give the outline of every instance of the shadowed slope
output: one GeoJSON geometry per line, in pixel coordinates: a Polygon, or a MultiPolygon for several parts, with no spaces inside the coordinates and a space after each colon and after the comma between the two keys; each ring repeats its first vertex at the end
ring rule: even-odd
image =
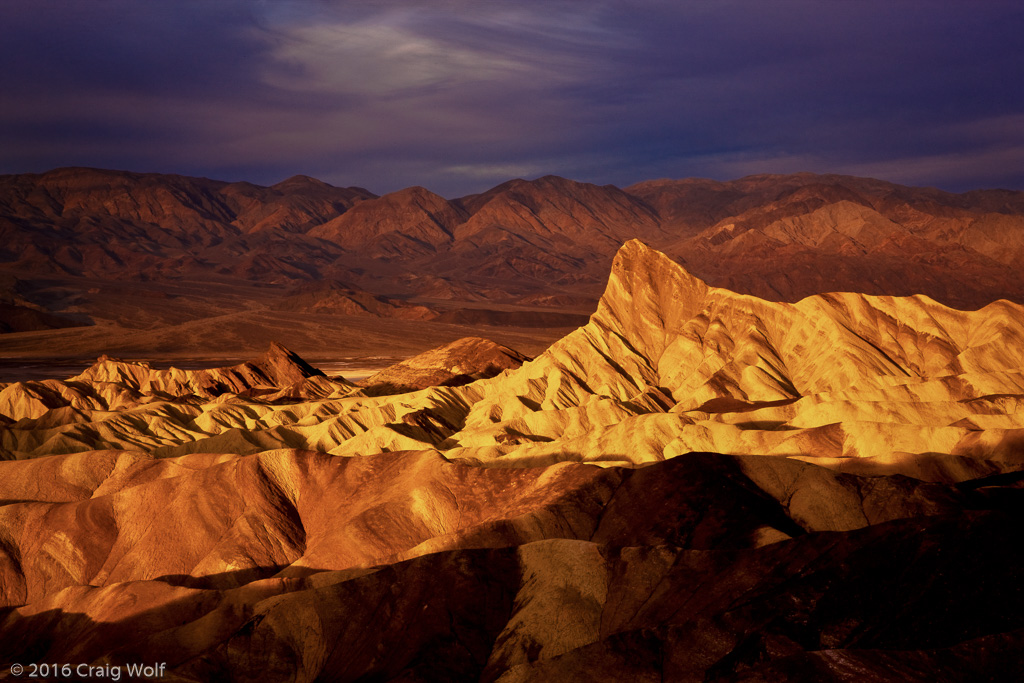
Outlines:
{"type": "MultiPolygon", "coordinates": [[[[343,459],[279,451],[153,479],[138,468],[118,493],[97,491],[92,499],[28,518],[23,538],[39,538],[39,522],[67,529],[67,514],[102,521],[82,507],[104,507],[119,516],[123,537],[85,539],[90,528],[80,525],[59,552],[52,544],[21,554],[30,604],[10,612],[1,623],[3,659],[72,660],[130,662],[157,655],[185,680],[204,680],[226,666],[241,680],[396,678],[409,669],[431,677],[452,670],[486,680],[547,680],[574,677],[600,660],[609,675],[721,680],[757,665],[794,666],[787,658],[820,650],[854,648],[863,668],[914,663],[928,672],[941,663],[972,662],[982,652],[970,640],[1006,630],[1006,643],[1020,643],[1021,604],[1019,549],[1002,546],[1016,519],[998,512],[962,512],[979,503],[943,486],[862,480],[783,459],[695,455],[631,471],[568,465],[555,471],[486,469],[449,464],[431,454],[398,453],[369,459],[343,459]],[[817,487],[801,487],[810,509],[798,514],[789,497],[778,501],[756,485],[797,474],[823,477],[817,487]],[[111,553],[87,587],[68,572],[89,570],[89,552],[105,546],[111,553]],[[186,519],[193,529],[187,553],[165,554],[175,529],[186,519]],[[152,503],[167,486],[177,487],[179,503],[159,512],[152,503]],[[186,494],[193,488],[217,493],[219,511],[186,494]],[[126,553],[131,524],[147,531],[126,553]],[[388,558],[390,566],[343,571],[388,558]],[[960,642],[959,653],[928,653],[960,642]],[[894,620],[887,605],[902,605],[894,620]]],[[[1010,672],[1014,664],[998,658],[985,662],[988,672],[1010,672]]],[[[19,585],[7,573],[4,586],[19,585]]]]}

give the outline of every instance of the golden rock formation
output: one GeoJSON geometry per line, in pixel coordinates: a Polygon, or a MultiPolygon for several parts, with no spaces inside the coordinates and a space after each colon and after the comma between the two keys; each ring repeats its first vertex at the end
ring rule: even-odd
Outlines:
{"type": "Polygon", "coordinates": [[[205,371],[166,370],[105,359],[75,378],[3,385],[0,487],[0,661],[129,662],[167,661],[171,680],[503,680],[713,680],[858,677],[881,680],[936,678],[937,672],[965,669],[994,680],[1013,672],[1024,637],[1023,549],[1019,536],[1024,466],[1024,308],[1001,300],[973,313],[953,310],[922,296],[901,298],[839,293],[779,304],[709,286],[657,251],[633,240],[618,250],[604,296],[591,320],[531,361],[483,339],[464,340],[385,371],[374,381],[404,392],[379,395],[323,375],[280,345],[250,364],[205,371]],[[494,375],[453,387],[453,376],[494,375]]]}

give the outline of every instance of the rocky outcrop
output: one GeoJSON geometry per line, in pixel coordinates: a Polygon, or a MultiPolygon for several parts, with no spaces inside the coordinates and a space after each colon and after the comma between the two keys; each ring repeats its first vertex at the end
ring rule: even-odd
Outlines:
{"type": "Polygon", "coordinates": [[[123,361],[104,356],[82,373],[65,381],[53,380],[18,382],[0,386],[0,415],[15,421],[27,418],[34,421],[29,429],[37,428],[41,417],[45,423],[54,423],[55,415],[62,414],[74,420],[83,416],[80,411],[105,411],[128,410],[141,404],[171,402],[178,404],[200,403],[221,397],[242,397],[269,400],[282,396],[305,398],[351,390],[353,386],[342,378],[327,379],[321,371],[311,366],[296,354],[275,342],[265,353],[256,359],[232,366],[200,370],[185,370],[177,368],[156,369],[149,362],[123,361]]]}
{"type": "Polygon", "coordinates": [[[530,359],[514,350],[486,339],[467,337],[399,362],[372,375],[361,383],[366,388],[362,391],[367,395],[379,395],[408,392],[435,386],[457,386],[467,384],[478,379],[492,377],[504,371],[517,368],[530,359]]]}

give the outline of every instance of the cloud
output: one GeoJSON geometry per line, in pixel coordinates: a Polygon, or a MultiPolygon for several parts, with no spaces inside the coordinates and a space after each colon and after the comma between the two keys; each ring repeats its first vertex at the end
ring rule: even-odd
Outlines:
{"type": "Polygon", "coordinates": [[[1009,185],[1019,188],[1024,186],[1024,144],[1013,147],[998,147],[930,155],[923,155],[850,165],[841,168],[844,173],[890,180],[910,185],[933,185],[961,191],[1009,185]]]}
{"type": "Polygon", "coordinates": [[[375,22],[319,24],[290,27],[287,32],[274,35],[270,51],[271,62],[264,68],[263,77],[268,85],[290,91],[378,97],[414,97],[426,89],[454,87],[504,76],[518,67],[515,62],[484,53],[458,48],[418,35],[392,20],[375,22]]]}
{"type": "Polygon", "coordinates": [[[468,165],[459,165],[446,167],[439,169],[441,173],[473,179],[489,179],[500,178],[507,179],[535,175],[543,173],[543,167],[532,164],[470,164],[468,165]]]}
{"type": "Polygon", "coordinates": [[[1024,103],[1024,62],[1018,46],[1024,20],[1019,4],[995,0],[981,4],[730,0],[674,3],[661,0],[446,1],[224,0],[214,3],[155,0],[73,4],[42,0],[0,5],[0,150],[0,172],[18,172],[74,163],[189,173],[270,182],[301,172],[382,192],[418,183],[450,196],[482,190],[509,175],[555,173],[595,182],[625,184],[652,177],[698,175],[724,178],[750,172],[804,170],[863,172],[954,187],[1023,183],[1012,150],[1019,149],[1024,103]]]}

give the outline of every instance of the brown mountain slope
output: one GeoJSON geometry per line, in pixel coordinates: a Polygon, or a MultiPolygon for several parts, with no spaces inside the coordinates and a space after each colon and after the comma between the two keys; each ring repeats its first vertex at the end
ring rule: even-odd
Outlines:
{"type": "Polygon", "coordinates": [[[338,313],[348,315],[363,315],[420,320],[427,320],[437,317],[437,313],[429,308],[423,306],[413,305],[394,299],[372,294],[364,290],[331,280],[320,280],[299,285],[291,289],[287,295],[272,304],[273,309],[306,313],[338,313]]]}
{"type": "Polygon", "coordinates": [[[684,262],[693,272],[718,285],[772,299],[790,301],[825,291],[859,291],[877,294],[905,295],[922,293],[952,305],[974,309],[1000,297],[1022,302],[1020,284],[1011,274],[1024,262],[1024,217],[1019,210],[1022,192],[986,191],[957,195],[924,188],[909,188],[875,180],[831,175],[797,174],[793,176],[756,176],[722,184],[709,181],[655,181],[626,188],[655,206],[681,239],[662,245],[666,252],[684,262]]]}
{"type": "Polygon", "coordinates": [[[448,201],[422,188],[410,188],[378,198],[359,188],[337,188],[300,176],[269,187],[189,178],[63,168],[43,175],[6,176],[0,180],[0,270],[25,282],[24,302],[50,314],[92,319],[116,340],[121,330],[147,324],[176,325],[208,316],[212,308],[221,315],[280,308],[297,281],[341,280],[371,294],[433,306],[431,299],[490,302],[489,308],[525,302],[524,313],[544,306],[581,314],[598,295],[617,248],[628,239],[641,237],[711,284],[773,300],[793,301],[827,291],[856,291],[879,295],[922,295],[963,308],[978,308],[998,299],[1024,302],[1024,285],[1017,275],[1024,259],[1024,193],[994,190],[955,194],[839,175],[754,176],[726,182],[704,180],[650,181],[621,190],[553,177],[510,181],[478,195],[448,201]],[[125,279],[171,290],[180,283],[197,284],[204,302],[137,301],[126,307],[104,293],[125,279]]]}
{"type": "Polygon", "coordinates": [[[356,251],[364,258],[388,260],[393,259],[407,259],[437,252],[438,246],[452,242],[454,227],[465,220],[466,214],[455,205],[421,187],[413,187],[361,203],[351,211],[318,226],[308,232],[311,236],[324,238],[344,246],[347,250],[356,251]]]}
{"type": "Polygon", "coordinates": [[[271,225],[294,230],[322,222],[347,209],[357,202],[375,196],[361,188],[336,188],[311,178],[298,176],[268,188],[245,183],[233,183],[173,175],[145,174],[82,168],[64,168],[41,174],[8,175],[1,178],[0,206],[5,215],[49,220],[59,225],[94,218],[108,218],[121,223],[158,226],[167,231],[193,231],[198,234],[204,229],[218,235],[225,223],[246,232],[257,230],[269,222],[267,216],[278,214],[278,219],[271,225]],[[291,220],[280,220],[286,214],[291,220]]]}
{"type": "Polygon", "coordinates": [[[6,268],[38,276],[42,274],[85,275],[107,278],[169,276],[191,271],[208,273],[218,253],[250,254],[268,239],[245,239],[246,233],[300,233],[341,213],[357,202],[374,196],[361,188],[335,188],[311,179],[293,179],[271,188],[179,176],[69,168],[38,174],[0,177],[0,225],[8,254],[6,268]]]}
{"type": "Polygon", "coordinates": [[[641,234],[648,238],[659,233],[657,217],[649,207],[618,188],[577,182],[554,176],[545,176],[532,181],[517,179],[498,186],[484,193],[459,200],[472,216],[458,231],[460,239],[468,239],[484,231],[502,228],[509,232],[524,235],[530,234],[550,240],[553,245],[581,243],[613,245],[614,249],[624,241],[641,234]]]}
{"type": "Polygon", "coordinates": [[[625,240],[635,237],[651,240],[661,236],[659,221],[650,208],[617,188],[576,182],[553,176],[546,176],[533,181],[513,180],[483,194],[460,200],[472,214],[456,231],[456,243],[448,260],[442,260],[439,266],[450,273],[466,273],[484,282],[496,281],[514,283],[526,288],[524,294],[543,291],[552,285],[575,286],[600,283],[607,268],[607,259],[625,240]]]}
{"type": "Polygon", "coordinates": [[[513,180],[482,194],[449,202],[420,188],[411,188],[361,204],[331,222],[311,230],[310,235],[331,240],[351,251],[337,259],[348,272],[359,271],[366,273],[361,284],[371,290],[395,286],[395,280],[405,285],[405,295],[433,295],[433,287],[419,281],[425,276],[461,283],[471,291],[485,294],[488,299],[510,301],[528,294],[549,293],[551,287],[581,288],[594,297],[613,253],[626,238],[660,236],[659,223],[650,208],[617,188],[580,183],[548,175],[535,181],[513,180]]]}

